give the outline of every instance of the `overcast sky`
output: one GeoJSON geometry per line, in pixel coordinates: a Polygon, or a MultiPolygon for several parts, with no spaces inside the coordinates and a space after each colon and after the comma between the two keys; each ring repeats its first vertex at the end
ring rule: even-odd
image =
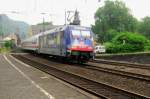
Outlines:
{"type": "MultiPolygon", "coordinates": [[[[65,9],[66,11],[71,10],[76,10],[76,8],[79,12],[80,17],[81,21],[81,25],[88,26],[89,26],[92,24],[94,24],[94,14],[98,8],[104,5],[104,0],[99,0],[102,2],[98,2],[98,0],[0,0],[0,13],[6,14],[11,18],[15,19],[16,20],[21,20],[26,22],[29,24],[36,24],[43,21],[43,16],[46,21],[53,21],[54,24],[61,24],[61,25],[65,23],[64,19],[65,15],[65,9]],[[15,11],[20,13],[12,13],[12,11],[15,11]],[[47,13],[43,15],[39,13],[47,13]]],[[[150,16],[150,8],[149,3],[150,5],[150,0],[122,0],[126,3],[127,7],[131,9],[131,13],[137,18],[140,19],[146,16],[150,16]]]]}

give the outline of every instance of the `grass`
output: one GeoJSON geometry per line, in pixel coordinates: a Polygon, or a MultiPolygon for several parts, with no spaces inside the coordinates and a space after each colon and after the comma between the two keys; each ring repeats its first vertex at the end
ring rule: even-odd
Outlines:
{"type": "Polygon", "coordinates": [[[6,47],[2,47],[4,48],[0,48],[0,53],[10,53],[11,51],[11,49],[6,47]]]}

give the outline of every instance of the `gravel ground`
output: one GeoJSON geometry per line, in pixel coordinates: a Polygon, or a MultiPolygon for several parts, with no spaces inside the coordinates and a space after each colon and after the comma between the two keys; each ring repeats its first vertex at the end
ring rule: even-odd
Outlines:
{"type": "Polygon", "coordinates": [[[138,74],[150,76],[150,70],[137,68],[124,66],[123,65],[121,66],[116,65],[118,66],[115,65],[111,65],[107,64],[106,66],[106,64],[94,63],[89,62],[89,65],[98,66],[99,67],[111,69],[116,70],[129,72],[133,73],[137,73],[138,74]]]}
{"type": "MultiPolygon", "coordinates": [[[[65,64],[62,67],[62,63],[60,67],[60,63],[56,63],[43,59],[39,59],[38,57],[34,57],[35,60],[39,60],[39,61],[43,62],[52,66],[54,66],[62,70],[67,71],[73,73],[77,75],[82,75],[84,77],[88,77],[88,78],[96,81],[105,83],[111,85],[118,87],[122,89],[128,90],[134,92],[138,93],[143,95],[150,96],[150,83],[148,82],[138,80],[134,80],[130,78],[126,77],[118,76],[119,75],[114,75],[103,72],[97,72],[93,70],[89,70],[82,67],[73,65],[73,66],[65,64]]],[[[31,57],[30,55],[26,55],[26,57],[31,57]]]]}

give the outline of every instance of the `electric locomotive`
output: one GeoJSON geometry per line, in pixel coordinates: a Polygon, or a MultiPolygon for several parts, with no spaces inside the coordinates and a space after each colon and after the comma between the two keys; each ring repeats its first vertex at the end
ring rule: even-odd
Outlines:
{"type": "Polygon", "coordinates": [[[86,62],[93,58],[94,54],[93,53],[94,49],[93,40],[93,33],[89,27],[85,27],[76,25],[64,25],[51,30],[49,30],[39,34],[27,39],[22,42],[22,48],[28,50],[32,50],[38,53],[48,54],[49,55],[59,57],[63,59],[75,60],[79,62],[86,62]]]}

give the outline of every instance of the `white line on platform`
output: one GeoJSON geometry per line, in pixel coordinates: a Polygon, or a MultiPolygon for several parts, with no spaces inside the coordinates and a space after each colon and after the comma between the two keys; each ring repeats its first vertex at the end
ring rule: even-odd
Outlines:
{"type": "MultiPolygon", "coordinates": [[[[76,87],[72,86],[72,85],[65,82],[59,79],[54,77],[55,76],[48,75],[50,76],[54,79],[60,82],[61,83],[62,83],[67,86],[69,86],[69,87],[74,89],[85,95],[89,97],[91,97],[91,99],[100,99],[98,98],[97,97],[86,92],[76,87]]],[[[30,65],[26,64],[12,56],[13,55],[9,55],[9,56],[21,64],[27,67],[32,67],[30,65]]],[[[42,79],[49,78],[46,76],[42,77],[39,77],[42,79]]]]}
{"type": "Polygon", "coordinates": [[[5,55],[3,55],[6,61],[14,68],[24,77],[28,80],[37,88],[43,93],[50,99],[56,99],[51,95],[45,90],[37,84],[31,79],[23,72],[12,63],[5,55]]]}
{"type": "Polygon", "coordinates": [[[19,63],[27,67],[31,67],[31,66],[26,64],[19,60],[10,55],[9,56],[19,63]]]}

